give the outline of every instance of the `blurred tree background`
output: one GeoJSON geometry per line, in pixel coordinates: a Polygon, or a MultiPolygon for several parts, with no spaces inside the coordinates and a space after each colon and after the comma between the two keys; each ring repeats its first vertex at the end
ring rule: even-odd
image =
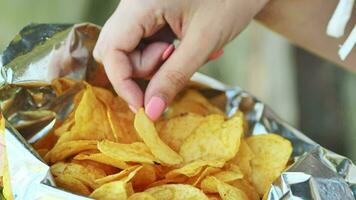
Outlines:
{"type": "MultiPolygon", "coordinates": [[[[201,71],[230,85],[238,85],[250,92],[271,106],[276,113],[320,144],[336,152],[350,157],[356,162],[356,105],[356,92],[354,88],[356,84],[356,75],[346,71],[332,64],[290,44],[283,38],[265,28],[254,21],[242,34],[225,47],[225,53],[221,58],[202,67],[201,71]]],[[[0,51],[4,50],[7,44],[21,28],[30,23],[71,23],[90,22],[102,25],[118,5],[118,0],[32,0],[0,0],[0,51]]]]}

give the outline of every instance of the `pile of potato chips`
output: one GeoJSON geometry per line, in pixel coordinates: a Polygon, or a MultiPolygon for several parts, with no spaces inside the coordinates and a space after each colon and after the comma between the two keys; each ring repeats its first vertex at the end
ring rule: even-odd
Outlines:
{"type": "Polygon", "coordinates": [[[84,88],[74,97],[74,107],[68,118],[61,123],[56,124],[55,129],[33,145],[38,152],[51,167],[51,172],[58,187],[68,191],[101,200],[140,199],[156,200],[211,199],[261,199],[268,190],[270,185],[281,173],[286,167],[292,151],[291,142],[275,134],[266,134],[247,137],[247,125],[242,112],[238,112],[228,119],[223,112],[197,91],[190,89],[183,91],[172,104],[162,118],[153,124],[141,109],[135,114],[131,112],[125,102],[109,90],[92,86],[85,82],[79,83],[64,79],[59,79],[54,81],[52,85],[58,95],[62,95],[76,85],[81,84],[84,88]]]}

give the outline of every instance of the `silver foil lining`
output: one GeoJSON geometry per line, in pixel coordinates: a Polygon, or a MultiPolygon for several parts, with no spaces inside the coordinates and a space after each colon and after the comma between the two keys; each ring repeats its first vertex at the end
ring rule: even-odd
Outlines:
{"type": "MultiPolygon", "coordinates": [[[[49,167],[33,149],[30,144],[47,134],[57,121],[63,120],[72,109],[72,99],[81,86],[75,87],[61,96],[56,96],[49,84],[54,78],[65,77],[77,80],[92,80],[99,67],[92,57],[92,52],[100,30],[96,25],[86,23],[84,24],[32,24],[24,28],[13,40],[2,54],[0,58],[0,108],[7,121],[3,140],[8,160],[9,172],[14,198],[19,200],[36,199],[91,199],[65,191],[56,187],[49,171],[49,167]]],[[[207,86],[200,91],[209,98],[224,93],[226,97],[225,108],[227,115],[231,115],[238,109],[242,110],[245,114],[249,123],[251,135],[270,133],[276,133],[290,140],[293,145],[293,153],[291,158],[294,162],[272,185],[268,193],[268,200],[287,199],[307,200],[311,199],[346,200],[356,199],[356,167],[351,160],[327,150],[276,116],[270,108],[247,92],[237,87],[232,88],[202,74],[196,73],[191,80],[207,86]]]]}

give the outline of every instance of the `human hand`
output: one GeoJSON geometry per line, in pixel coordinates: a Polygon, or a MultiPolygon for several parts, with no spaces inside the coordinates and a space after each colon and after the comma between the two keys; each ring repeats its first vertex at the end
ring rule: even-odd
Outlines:
{"type": "Polygon", "coordinates": [[[210,58],[212,59],[222,54],[222,48],[246,27],[251,20],[265,4],[269,0],[167,0],[122,0],[116,10],[103,27],[94,51],[94,56],[97,61],[103,63],[109,79],[115,90],[130,106],[133,111],[144,106],[146,114],[153,120],[157,119],[174,97],[186,84],[194,73],[210,58]],[[146,78],[152,76],[144,94],[132,78],[146,78]],[[173,36],[178,38],[181,42],[178,48],[173,52],[174,48],[171,44],[173,36]],[[143,41],[147,42],[143,47],[143,41]]]}

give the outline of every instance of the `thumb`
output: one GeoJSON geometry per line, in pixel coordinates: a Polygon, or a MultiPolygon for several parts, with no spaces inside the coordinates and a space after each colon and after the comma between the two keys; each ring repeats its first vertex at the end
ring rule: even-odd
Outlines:
{"type": "Polygon", "coordinates": [[[185,86],[192,76],[199,68],[202,65],[208,60],[210,54],[215,50],[217,45],[215,45],[214,41],[218,41],[218,35],[213,33],[207,35],[205,31],[203,38],[202,36],[203,31],[207,28],[199,27],[192,22],[190,28],[188,29],[185,36],[177,49],[154,75],[149,83],[145,93],[145,111],[151,120],[157,120],[164,111],[167,106],[181,89],[185,86]]]}

